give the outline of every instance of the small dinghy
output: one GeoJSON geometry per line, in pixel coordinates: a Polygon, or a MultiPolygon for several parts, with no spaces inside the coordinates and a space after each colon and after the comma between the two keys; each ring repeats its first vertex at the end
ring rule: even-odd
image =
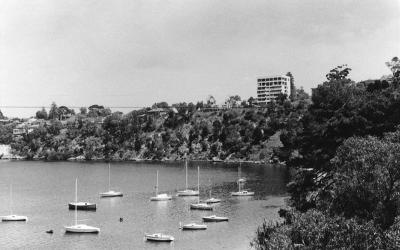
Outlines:
{"type": "Polygon", "coordinates": [[[28,217],[27,216],[13,215],[10,215],[6,216],[2,216],[2,221],[6,222],[9,221],[27,221],[28,219],[28,217]]]}
{"type": "Polygon", "coordinates": [[[230,220],[227,218],[229,217],[222,217],[214,215],[210,215],[212,216],[206,216],[202,218],[204,222],[221,222],[230,220]]]}
{"type": "Polygon", "coordinates": [[[115,191],[111,190],[110,179],[110,165],[109,163],[108,173],[109,171],[108,176],[108,190],[110,191],[100,193],[100,197],[104,198],[111,197],[122,197],[123,195],[123,193],[118,191],[115,191]]]}
{"type": "Polygon", "coordinates": [[[28,217],[26,216],[17,215],[13,214],[13,205],[12,190],[12,186],[10,183],[10,214],[12,215],[2,216],[1,215],[1,220],[5,222],[20,221],[27,221],[28,219],[28,217]]]}
{"type": "MultiPolygon", "coordinates": [[[[74,221],[75,222],[74,225],[70,226],[65,226],[66,233],[99,233],[100,231],[100,229],[96,227],[90,226],[83,224],[78,224],[77,214],[78,206],[75,206],[74,221]]],[[[76,179],[75,186],[75,204],[77,204],[77,187],[78,179],[76,179]]]]}
{"type": "Polygon", "coordinates": [[[156,196],[150,198],[151,201],[162,201],[171,200],[172,198],[172,197],[165,193],[161,194],[158,194],[158,171],[157,169],[156,187],[155,185],[156,192],[156,196]]]}
{"type": "Polygon", "coordinates": [[[195,190],[188,189],[188,183],[187,166],[187,159],[185,162],[185,190],[182,190],[177,192],[177,196],[198,196],[199,194],[199,192],[195,190]]]}
{"type": "Polygon", "coordinates": [[[83,202],[71,202],[67,205],[69,205],[69,209],[72,210],[76,209],[79,210],[90,210],[95,211],[97,208],[95,203],[83,202]]]}
{"type": "Polygon", "coordinates": [[[191,223],[183,225],[181,223],[180,228],[183,230],[205,230],[207,229],[207,225],[203,224],[191,223]]]}
{"type": "Polygon", "coordinates": [[[147,234],[146,233],[145,238],[147,241],[164,242],[169,242],[174,241],[174,237],[172,236],[160,233],[156,233],[154,234],[147,234]]]}

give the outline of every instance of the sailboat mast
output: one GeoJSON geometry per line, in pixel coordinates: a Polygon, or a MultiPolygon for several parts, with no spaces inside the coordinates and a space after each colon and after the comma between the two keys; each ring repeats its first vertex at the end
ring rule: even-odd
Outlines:
{"type": "Polygon", "coordinates": [[[185,162],[185,190],[188,190],[188,181],[187,166],[187,159],[185,162]]]}
{"type": "Polygon", "coordinates": [[[239,192],[241,192],[241,181],[240,183],[241,177],[241,162],[239,162],[238,177],[238,184],[239,192]]]}
{"type": "Polygon", "coordinates": [[[110,162],[109,164],[109,168],[108,171],[109,169],[108,182],[108,190],[110,191],[111,190],[110,187],[110,162]]]}
{"type": "Polygon", "coordinates": [[[157,179],[156,184],[156,197],[158,194],[158,176],[159,172],[157,169],[157,176],[156,181],[157,179]]]}
{"type": "Polygon", "coordinates": [[[12,184],[10,184],[10,210],[11,214],[10,212],[11,216],[13,213],[13,209],[12,211],[13,206],[13,202],[12,191],[12,184]]]}
{"type": "Polygon", "coordinates": [[[199,184],[199,165],[198,168],[198,186],[197,184],[198,188],[198,203],[200,203],[200,197],[199,184]]]}
{"type": "Polygon", "coordinates": [[[77,225],[77,184],[78,180],[76,177],[75,188],[75,225],[77,225]]]}

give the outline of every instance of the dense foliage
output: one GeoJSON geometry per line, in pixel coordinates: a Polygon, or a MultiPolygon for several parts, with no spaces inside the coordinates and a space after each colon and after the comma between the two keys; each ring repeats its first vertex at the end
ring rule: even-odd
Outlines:
{"type": "Polygon", "coordinates": [[[99,105],[93,105],[87,109],[81,109],[80,113],[76,114],[65,106],[58,107],[54,102],[48,114],[44,108],[36,113],[36,118],[49,118],[32,131],[21,136],[14,137],[11,143],[14,153],[29,159],[34,158],[53,160],[65,160],[71,158],[83,158],[87,160],[100,159],[123,160],[148,159],[157,160],[181,160],[186,154],[190,159],[205,160],[234,160],[269,161],[273,152],[271,146],[270,137],[278,132],[287,119],[298,119],[308,105],[307,97],[300,88],[299,94],[303,99],[292,102],[285,96],[280,97],[276,103],[272,103],[264,108],[256,108],[247,103],[247,107],[240,107],[241,97],[233,96],[226,101],[236,108],[217,110],[201,108],[214,102],[211,96],[205,105],[200,102],[195,105],[183,103],[173,104],[172,108],[165,102],[155,103],[151,109],[143,109],[131,112],[125,115],[120,112],[111,113],[111,110],[99,105]]]}
{"type": "Polygon", "coordinates": [[[393,58],[392,62],[386,64],[392,69],[393,76],[386,80],[371,80],[358,83],[352,81],[347,77],[351,69],[344,65],[331,70],[327,75],[327,81],[313,90],[311,104],[300,120],[287,122],[281,134],[282,147],[277,151],[277,155],[285,161],[293,174],[288,189],[291,195],[290,204],[293,209],[281,210],[280,214],[284,219],[283,223],[265,223],[260,227],[252,244],[259,249],[295,249],[400,249],[400,196],[400,97],[399,64],[397,58],[393,58]]]}

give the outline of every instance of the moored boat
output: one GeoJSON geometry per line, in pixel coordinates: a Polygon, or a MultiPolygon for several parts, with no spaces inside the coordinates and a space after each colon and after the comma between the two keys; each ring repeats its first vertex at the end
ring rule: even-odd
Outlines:
{"type": "MultiPolygon", "coordinates": [[[[197,203],[194,203],[190,204],[190,209],[201,210],[213,210],[213,207],[206,203],[202,202],[200,202],[200,196],[198,196],[198,200],[197,203]]],[[[198,168],[198,194],[199,192],[200,181],[199,176],[199,166],[198,168]]]]}
{"type": "Polygon", "coordinates": [[[239,166],[238,173],[238,182],[237,180],[238,186],[238,191],[236,192],[231,192],[231,195],[234,196],[253,196],[255,193],[251,191],[243,190],[242,191],[242,186],[246,181],[246,179],[245,178],[241,178],[240,174],[241,172],[241,166],[239,166]]]}
{"type": "Polygon", "coordinates": [[[83,224],[78,224],[77,212],[78,208],[77,196],[77,192],[78,186],[77,188],[78,183],[78,179],[76,177],[75,188],[75,195],[74,210],[75,210],[74,217],[74,225],[70,226],[64,226],[66,233],[99,233],[100,231],[100,229],[96,227],[90,226],[83,224]]]}
{"type": "Polygon", "coordinates": [[[78,210],[89,210],[94,211],[98,208],[97,207],[95,203],[83,202],[70,202],[68,205],[70,210],[74,210],[76,208],[78,210]]]}
{"type": "Polygon", "coordinates": [[[180,229],[181,228],[183,230],[205,230],[207,229],[207,225],[204,224],[190,223],[189,224],[181,225],[180,229]]]}
{"type": "Polygon", "coordinates": [[[160,233],[155,233],[153,234],[147,234],[146,233],[145,238],[147,241],[164,242],[169,242],[174,241],[174,237],[173,236],[160,233]]]}
{"type": "Polygon", "coordinates": [[[1,216],[1,220],[5,222],[20,221],[27,221],[28,219],[28,217],[26,216],[17,215],[13,214],[13,201],[12,190],[12,186],[10,183],[10,215],[5,216],[1,216]]]}
{"type": "Polygon", "coordinates": [[[205,203],[209,203],[207,204],[213,203],[217,203],[221,202],[221,199],[213,198],[214,197],[210,198],[206,200],[205,199],[205,203]]]}
{"type": "Polygon", "coordinates": [[[27,216],[13,215],[6,215],[8,216],[3,216],[2,215],[1,220],[5,222],[10,221],[27,221],[28,219],[28,217],[27,216]]]}
{"type": "Polygon", "coordinates": [[[217,222],[228,221],[229,219],[228,217],[224,217],[213,215],[209,216],[206,216],[202,217],[203,221],[206,222],[217,222]]]}
{"type": "Polygon", "coordinates": [[[188,182],[187,165],[187,159],[185,162],[185,190],[182,190],[177,192],[177,196],[198,196],[199,194],[200,193],[196,190],[194,190],[188,189],[188,182]]]}
{"type": "Polygon", "coordinates": [[[216,198],[212,197],[212,191],[210,187],[209,193],[209,197],[211,197],[203,202],[210,204],[214,203],[218,203],[221,202],[221,199],[216,198]]]}
{"type": "Polygon", "coordinates": [[[65,229],[67,233],[99,233],[100,231],[100,229],[96,227],[90,226],[83,224],[77,224],[75,225],[69,226],[65,226],[65,229]]]}
{"type": "Polygon", "coordinates": [[[155,190],[156,188],[156,194],[155,196],[150,198],[151,201],[164,201],[171,200],[172,198],[172,197],[165,193],[159,194],[158,193],[158,169],[157,172],[157,178],[156,185],[155,190]]]}
{"type": "Polygon", "coordinates": [[[110,165],[109,163],[108,174],[108,190],[110,191],[100,193],[100,197],[104,198],[111,197],[122,197],[123,195],[123,193],[118,191],[115,191],[111,190],[110,179],[110,165]]]}
{"type": "Polygon", "coordinates": [[[122,197],[123,195],[123,193],[122,192],[114,191],[111,190],[106,192],[100,193],[100,196],[104,198],[107,197],[122,197]]]}
{"type": "Polygon", "coordinates": [[[242,190],[241,190],[237,192],[232,192],[231,195],[234,196],[254,196],[255,193],[250,191],[242,190]]]}

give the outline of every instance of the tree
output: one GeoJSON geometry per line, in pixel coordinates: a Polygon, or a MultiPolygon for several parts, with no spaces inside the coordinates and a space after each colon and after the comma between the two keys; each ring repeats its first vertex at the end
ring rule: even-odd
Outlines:
{"type": "Polygon", "coordinates": [[[216,101],[214,97],[211,95],[210,94],[207,98],[206,103],[207,107],[214,107],[212,106],[216,105],[216,101]]]}
{"type": "Polygon", "coordinates": [[[46,120],[48,119],[48,115],[46,109],[43,107],[42,109],[36,112],[36,118],[38,119],[42,119],[46,120]]]}
{"type": "Polygon", "coordinates": [[[51,105],[51,106],[48,116],[49,119],[59,119],[60,113],[57,106],[55,102],[54,101],[51,105]]]}
{"type": "Polygon", "coordinates": [[[225,102],[225,103],[229,108],[238,107],[241,101],[241,97],[239,95],[236,95],[232,96],[228,97],[228,98],[225,102]]]}
{"type": "Polygon", "coordinates": [[[154,103],[152,106],[153,109],[158,108],[168,108],[169,106],[167,102],[161,102],[157,103],[154,103]]]}
{"type": "Polygon", "coordinates": [[[393,57],[391,61],[385,63],[387,67],[389,67],[392,72],[394,77],[397,78],[399,78],[400,76],[400,61],[398,57],[393,57]]]}
{"type": "Polygon", "coordinates": [[[0,109],[0,119],[5,119],[5,118],[2,112],[1,111],[0,109]]]}
{"type": "Polygon", "coordinates": [[[346,79],[351,70],[352,69],[348,68],[346,64],[338,66],[337,67],[331,70],[330,71],[326,76],[326,77],[328,81],[337,80],[341,80],[346,79]]]}
{"type": "Polygon", "coordinates": [[[400,129],[395,132],[387,134],[383,140],[373,137],[361,138],[353,137],[346,140],[338,149],[335,157],[332,161],[333,167],[329,174],[333,176],[332,180],[328,180],[320,191],[320,194],[324,199],[319,202],[327,207],[330,212],[350,218],[355,217],[370,220],[383,229],[387,229],[394,223],[396,215],[399,215],[400,193],[400,168],[398,164],[400,161],[400,129]]]}
{"type": "Polygon", "coordinates": [[[87,114],[87,108],[85,107],[81,107],[80,110],[80,114],[85,115],[87,114]]]}
{"type": "Polygon", "coordinates": [[[256,103],[257,105],[257,100],[253,97],[249,97],[247,101],[247,102],[250,108],[251,107],[253,107],[256,103]]]}

